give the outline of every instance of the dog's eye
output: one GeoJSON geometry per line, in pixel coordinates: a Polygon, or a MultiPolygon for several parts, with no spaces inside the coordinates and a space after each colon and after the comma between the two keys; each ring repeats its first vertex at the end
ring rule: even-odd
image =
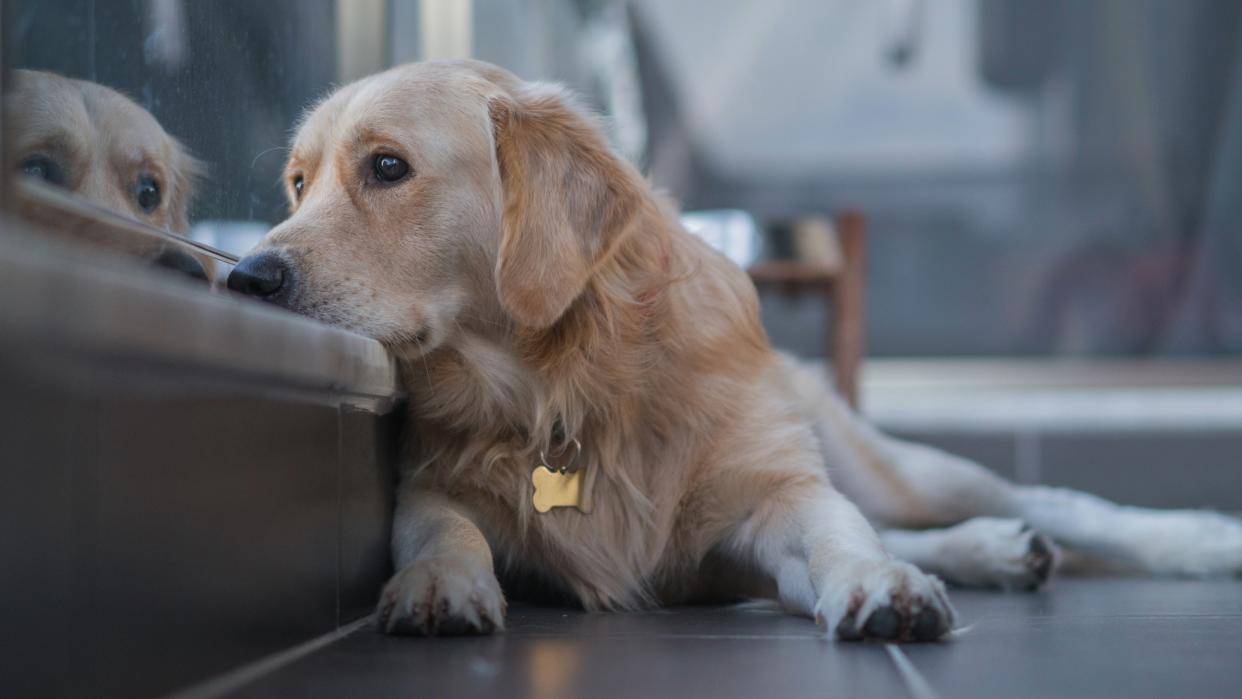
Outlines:
{"type": "Polygon", "coordinates": [[[44,156],[31,156],[22,161],[20,165],[23,174],[41,179],[51,184],[58,185],[64,185],[63,172],[55,162],[44,156]]]}
{"type": "Polygon", "coordinates": [[[376,155],[373,161],[373,169],[376,177],[380,182],[391,183],[398,181],[405,177],[410,171],[409,165],[404,161],[394,156],[388,155],[376,155]]]}
{"type": "Polygon", "coordinates": [[[156,209],[161,203],[161,194],[159,186],[155,179],[150,175],[141,175],[138,179],[135,190],[135,194],[138,205],[145,213],[150,213],[156,209]]]}
{"type": "Polygon", "coordinates": [[[300,200],[304,187],[304,179],[302,175],[296,175],[292,181],[292,186],[294,190],[296,199],[300,200]]]}

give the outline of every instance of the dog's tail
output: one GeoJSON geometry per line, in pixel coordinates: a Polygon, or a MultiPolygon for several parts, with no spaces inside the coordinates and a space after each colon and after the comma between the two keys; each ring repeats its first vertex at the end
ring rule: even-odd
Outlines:
{"type": "Polygon", "coordinates": [[[855,413],[829,385],[822,371],[782,354],[788,390],[802,415],[809,421],[818,439],[834,485],[858,505],[869,519],[884,526],[908,528],[923,528],[953,524],[973,516],[1002,516],[1009,503],[1012,486],[981,466],[938,450],[896,439],[880,432],[855,413]]]}

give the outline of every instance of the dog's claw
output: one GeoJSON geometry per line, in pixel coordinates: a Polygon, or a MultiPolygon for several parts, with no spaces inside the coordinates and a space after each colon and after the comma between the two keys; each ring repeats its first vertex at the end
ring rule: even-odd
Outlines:
{"type": "Polygon", "coordinates": [[[386,585],[377,609],[377,625],[386,633],[430,636],[490,634],[503,629],[504,600],[498,584],[490,570],[479,570],[468,562],[449,558],[439,558],[417,562],[397,573],[386,585]]]}

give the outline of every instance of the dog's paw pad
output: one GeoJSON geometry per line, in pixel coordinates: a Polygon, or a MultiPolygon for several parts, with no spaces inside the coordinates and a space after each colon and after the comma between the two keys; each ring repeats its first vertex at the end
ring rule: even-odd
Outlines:
{"type": "Polygon", "coordinates": [[[824,593],[816,609],[816,617],[833,630],[839,640],[919,641],[934,641],[946,635],[952,627],[955,616],[941,582],[906,563],[898,561],[865,561],[842,567],[825,585],[824,593]]]}
{"type": "Polygon", "coordinates": [[[902,636],[902,620],[897,611],[890,606],[879,608],[872,612],[864,625],[862,635],[866,638],[888,640],[894,640],[902,636]]]}
{"type": "Polygon", "coordinates": [[[387,584],[382,593],[376,616],[378,628],[386,633],[406,635],[459,635],[490,634],[503,629],[505,602],[498,583],[491,572],[454,559],[431,559],[417,562],[397,573],[387,584]]]}

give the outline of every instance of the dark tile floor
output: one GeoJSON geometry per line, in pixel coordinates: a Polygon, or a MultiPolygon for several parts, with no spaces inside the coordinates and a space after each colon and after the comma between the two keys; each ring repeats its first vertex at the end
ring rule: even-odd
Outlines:
{"type": "Polygon", "coordinates": [[[235,696],[260,697],[647,697],[996,697],[1201,697],[1242,695],[1242,581],[1211,582],[1087,579],[1058,581],[1044,592],[1029,595],[955,591],[954,598],[966,629],[951,642],[901,647],[827,642],[810,622],[755,608],[686,608],[637,614],[589,614],[523,606],[511,610],[508,633],[496,638],[454,639],[390,638],[365,628],[246,684],[235,696]]]}

